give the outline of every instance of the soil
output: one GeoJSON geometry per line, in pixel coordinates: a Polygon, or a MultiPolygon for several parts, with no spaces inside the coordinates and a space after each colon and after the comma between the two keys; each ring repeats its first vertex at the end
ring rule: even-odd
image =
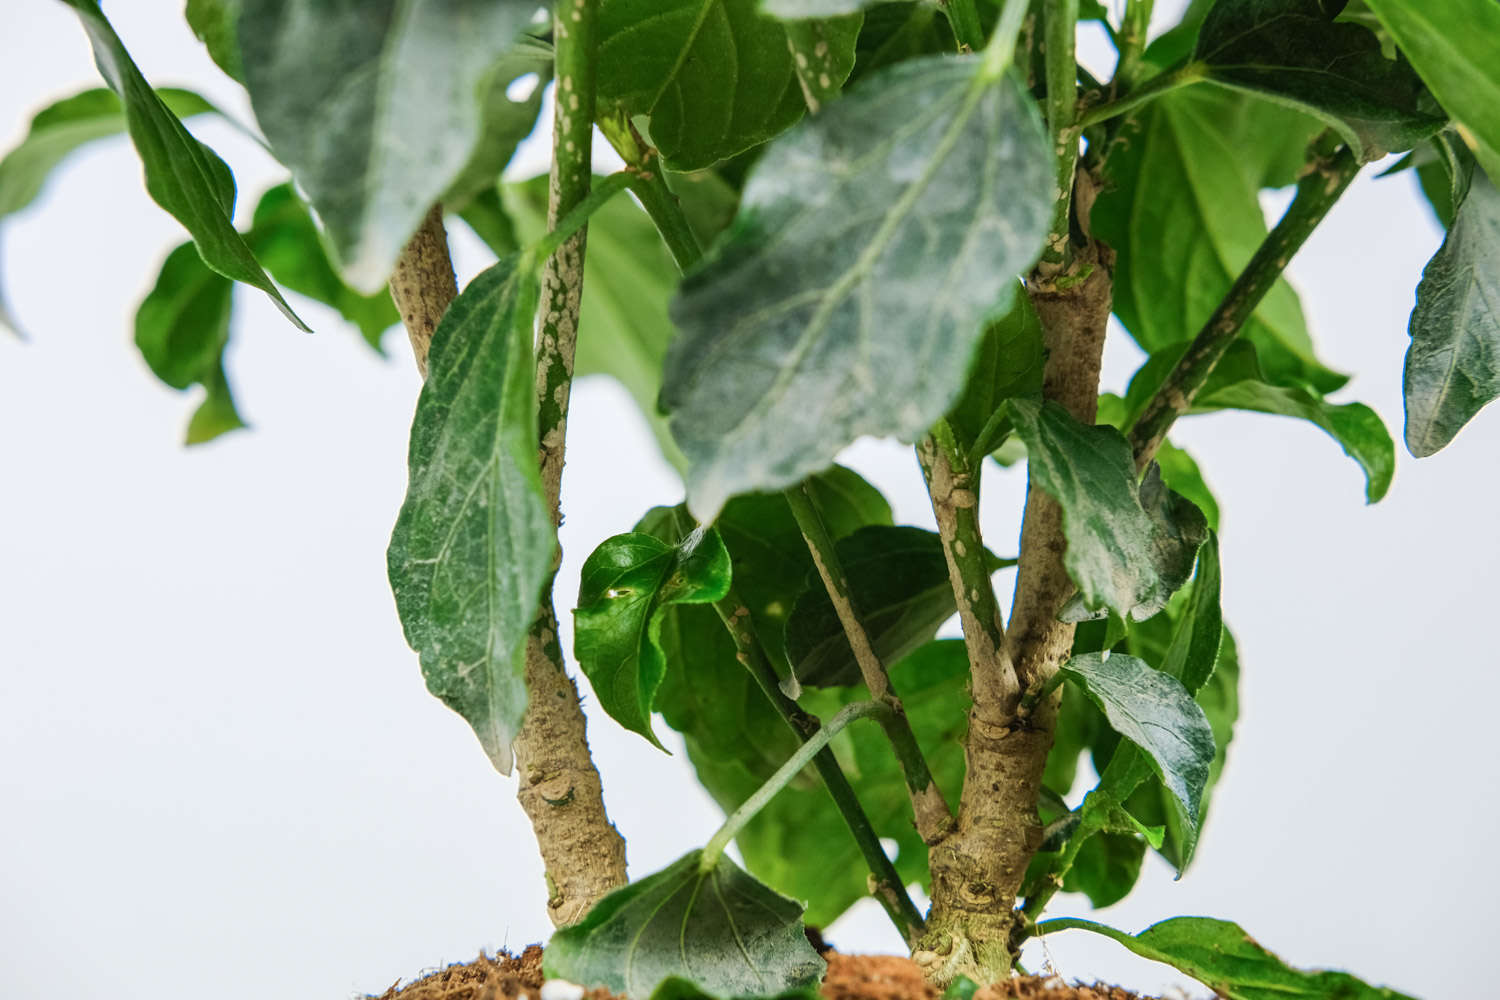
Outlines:
{"type": "MultiPolygon", "coordinates": [[[[473,962],[453,965],[399,988],[396,984],[375,1000],[539,1000],[542,983],[542,947],[532,944],[518,956],[502,951],[492,958],[482,952],[473,962]]],[[[845,955],[828,949],[822,953],[830,965],[820,993],[827,1000],[939,1000],[939,993],[922,976],[917,966],[905,957],[877,955],[845,955]]],[[[1149,1000],[1122,988],[1098,984],[1091,986],[1069,984],[1055,976],[1021,976],[982,988],[974,996],[974,1000],[1149,1000]]],[[[620,1000],[604,989],[594,989],[585,994],[584,1000],[620,1000]]]]}

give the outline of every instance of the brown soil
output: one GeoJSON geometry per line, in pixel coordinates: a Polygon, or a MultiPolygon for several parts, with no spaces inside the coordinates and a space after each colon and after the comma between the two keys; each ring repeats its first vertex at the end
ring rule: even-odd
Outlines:
{"type": "MultiPolygon", "coordinates": [[[[471,963],[452,965],[400,988],[394,985],[376,1000],[538,1000],[542,981],[542,948],[533,944],[516,957],[502,951],[492,958],[482,953],[471,963]]],[[[905,957],[874,955],[844,955],[830,950],[823,953],[830,965],[820,993],[827,1000],[939,1000],[938,991],[925,981],[916,965],[905,957]]],[[[1148,1000],[1122,988],[1104,985],[1068,985],[1058,977],[1023,976],[983,988],[973,996],[977,1000],[1148,1000]]],[[[586,994],[585,1000],[619,1000],[604,989],[595,989],[586,994]]]]}

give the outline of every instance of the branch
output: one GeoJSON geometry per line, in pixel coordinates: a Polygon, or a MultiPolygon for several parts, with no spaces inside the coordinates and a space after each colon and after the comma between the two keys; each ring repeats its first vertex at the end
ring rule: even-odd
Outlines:
{"type": "Polygon", "coordinates": [[[1320,223],[1356,175],[1360,165],[1346,145],[1330,155],[1325,151],[1334,139],[1327,132],[1314,147],[1320,149],[1309,171],[1299,181],[1296,195],[1277,225],[1272,229],[1182,357],[1147,404],[1128,434],[1138,470],[1145,470],[1176,418],[1187,412],[1222,356],[1300,247],[1320,223]]]}
{"type": "MultiPolygon", "coordinates": [[[[909,945],[919,938],[924,928],[923,917],[911,900],[894,866],[881,845],[879,837],[831,749],[825,747],[814,757],[812,762],[849,829],[872,875],[871,890],[909,945]]],[[[803,742],[813,739],[822,727],[820,720],[805,711],[781,691],[778,678],[754,630],[748,607],[732,587],[725,597],[713,605],[735,643],[738,658],[782,717],[803,742]]]]}
{"type": "Polygon", "coordinates": [[[1125,114],[1161,95],[1171,91],[1207,79],[1204,63],[1190,62],[1175,69],[1161,73],[1147,81],[1142,87],[1112,101],[1085,108],[1078,118],[1078,129],[1085,129],[1125,114]]]}
{"type": "Polygon", "coordinates": [[[1127,0],[1120,30],[1117,39],[1117,44],[1120,54],[1112,86],[1114,93],[1126,92],[1133,85],[1147,41],[1149,25],[1155,0],[1127,0]]]}
{"type": "Polygon", "coordinates": [[[1046,116],[1057,162],[1055,179],[1056,193],[1052,226],[1038,266],[1038,272],[1053,275],[1065,271],[1070,263],[1071,197],[1080,133],[1074,122],[1077,97],[1077,65],[1075,52],[1078,0],[1051,0],[1044,9],[1044,50],[1046,81],[1046,116]]]}
{"type": "Polygon", "coordinates": [[[427,372],[427,359],[433,334],[448,306],[458,294],[445,231],[441,206],[435,204],[397,259],[390,281],[390,292],[409,336],[418,370],[425,380],[427,372]]]}
{"type": "Polygon", "coordinates": [[[804,484],[785,491],[785,495],[843,627],[865,683],[873,699],[889,707],[892,712],[879,718],[904,774],[914,813],[917,830],[927,844],[936,843],[951,830],[953,818],[941,791],[936,785],[898,697],[853,604],[848,579],[817,506],[804,484]]]}
{"type": "MultiPolygon", "coordinates": [[[[558,927],[577,922],[600,897],[626,883],[624,842],[605,813],[599,775],[588,750],[585,720],[573,679],[564,670],[550,581],[527,640],[525,680],[529,700],[515,749],[521,777],[517,797],[531,820],[545,866],[549,888],[549,915],[558,927]]],[[[555,524],[560,522],[559,494],[564,455],[566,424],[582,290],[586,229],[580,229],[549,257],[543,276],[536,373],[541,478],[555,524]]],[[[591,181],[597,0],[560,0],[554,17],[556,98],[548,220],[550,229],[587,198],[591,181]]]]}

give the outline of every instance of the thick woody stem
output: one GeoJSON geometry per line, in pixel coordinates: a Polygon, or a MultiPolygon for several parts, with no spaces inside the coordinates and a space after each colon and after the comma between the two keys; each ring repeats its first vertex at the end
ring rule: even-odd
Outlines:
{"type": "MultiPolygon", "coordinates": [[[[585,721],[573,679],[565,672],[550,584],[529,635],[526,650],[527,708],[515,748],[521,778],[517,797],[531,820],[547,872],[549,915],[557,927],[575,923],[602,896],[626,882],[624,841],[609,821],[603,805],[600,778],[588,749],[585,721]]],[[[551,255],[544,271],[537,348],[537,382],[541,475],[554,522],[560,522],[559,496],[564,456],[566,424],[582,290],[586,230],[580,230],[551,255]]],[[[549,200],[549,227],[588,197],[591,171],[597,0],[562,0],[555,13],[556,89],[553,156],[549,200]]]]}
{"type": "Polygon", "coordinates": [[[433,334],[447,308],[458,294],[444,226],[441,205],[434,205],[398,258],[390,280],[390,291],[408,333],[419,373],[426,379],[427,361],[433,334]]]}
{"type": "Polygon", "coordinates": [[[873,699],[888,706],[892,711],[880,717],[880,721],[904,774],[918,832],[926,843],[932,844],[942,839],[952,828],[953,818],[946,801],[934,780],[884,665],[875,651],[853,602],[848,579],[817,504],[804,484],[786,491],[785,495],[811,553],[814,564],[835,608],[865,683],[873,699]]]}

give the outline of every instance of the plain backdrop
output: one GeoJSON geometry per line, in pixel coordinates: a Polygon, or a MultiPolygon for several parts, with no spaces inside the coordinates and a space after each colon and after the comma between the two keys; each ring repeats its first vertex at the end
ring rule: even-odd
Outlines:
{"type": "MultiPolygon", "coordinates": [[[[192,450],[178,444],[196,398],[159,385],[132,347],[132,313],[168,250],[186,237],[144,194],[134,151],[116,138],[68,161],[35,207],[5,223],[0,239],[5,289],[30,341],[0,335],[0,997],[342,998],[487,949],[517,947],[548,935],[540,864],[511,780],[493,772],[466,725],[427,693],[402,637],[385,579],[384,547],[404,490],[406,433],[419,385],[404,337],[392,330],[381,359],[328,310],[297,300],[317,334],[298,334],[259,293],[241,287],[228,369],[250,429],[192,450]]],[[[1098,916],[1131,932],[1176,913],[1231,917],[1294,964],[1339,967],[1426,998],[1460,996],[1487,970],[1496,903],[1495,613],[1500,549],[1494,503],[1500,412],[1485,412],[1441,455],[1417,463],[1403,452],[1390,496],[1367,508],[1359,469],[1308,423],[1241,413],[1188,418],[1173,436],[1196,454],[1224,509],[1225,615],[1241,642],[1242,717],[1195,865],[1180,882],[1153,860],[1133,897],[1098,916]]],[[[1373,404],[1399,439],[1401,366],[1414,287],[1441,235],[1408,175],[1377,181],[1367,169],[1290,268],[1326,362],[1356,376],[1339,397],[1373,404]]],[[[601,540],[682,493],[623,392],[607,380],[583,379],[574,393],[559,604],[572,606],[581,559],[601,540]]],[[[628,839],[632,874],[645,875],[706,840],[720,819],[679,751],[668,757],[591,710],[591,736],[611,815],[628,839]]],[[[77,19],[59,2],[11,0],[0,20],[0,142],[19,141],[31,110],[98,82],[77,19]]],[[[181,22],[179,2],[108,5],[120,33],[152,82],[193,86],[248,121],[245,95],[215,70],[181,22]]],[[[1201,986],[1076,930],[1029,947],[1028,962],[1150,990],[1201,986]]],[[[932,524],[910,448],[877,440],[854,445],[845,459],[887,491],[902,522],[932,524]]],[[[229,125],[202,119],[193,126],[238,172],[241,220],[283,171],[229,125]]],[[[1013,545],[1022,473],[994,471],[986,480],[987,537],[1001,552],[1013,545]]],[[[842,949],[897,949],[895,935],[868,903],[828,931],[842,949]]],[[[1109,344],[1105,387],[1120,390],[1141,356],[1122,334],[1109,344]]],[[[455,233],[462,279],[486,263],[473,241],[455,233]]],[[[1085,899],[1061,896],[1053,913],[1091,915],[1085,899]]]]}

